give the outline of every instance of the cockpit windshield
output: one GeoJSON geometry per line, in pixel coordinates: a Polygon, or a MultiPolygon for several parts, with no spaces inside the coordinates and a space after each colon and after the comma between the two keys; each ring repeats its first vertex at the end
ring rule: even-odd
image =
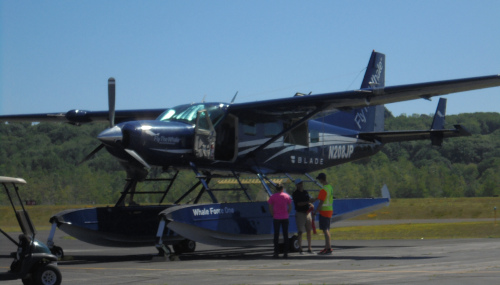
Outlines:
{"type": "MultiPolygon", "coordinates": [[[[178,121],[186,123],[195,124],[198,112],[202,110],[206,110],[211,120],[213,125],[216,125],[224,115],[227,108],[226,104],[219,103],[215,104],[205,104],[201,104],[187,105],[181,105],[167,110],[160,115],[156,120],[163,121],[178,121]]],[[[203,112],[201,116],[203,116],[207,113],[203,112]]]]}

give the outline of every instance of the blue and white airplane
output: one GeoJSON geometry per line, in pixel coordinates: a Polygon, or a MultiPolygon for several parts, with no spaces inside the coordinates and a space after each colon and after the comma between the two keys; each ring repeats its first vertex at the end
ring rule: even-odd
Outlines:
{"type": "MultiPolygon", "coordinates": [[[[10,121],[65,122],[76,125],[93,122],[106,121],[111,125],[98,136],[101,143],[86,159],[104,147],[124,166],[129,180],[116,206],[124,205],[126,196],[134,197],[136,183],[145,180],[151,167],[159,167],[165,169],[186,169],[196,172],[201,190],[195,204],[203,193],[208,193],[214,203],[219,203],[208,185],[216,173],[226,172],[236,177],[241,173],[255,174],[261,181],[270,196],[272,192],[266,180],[267,175],[285,173],[295,175],[300,175],[371,156],[381,150],[385,143],[429,139],[433,145],[441,145],[443,139],[471,135],[464,127],[457,125],[452,129],[444,129],[446,99],[440,99],[432,125],[429,130],[384,131],[384,104],[431,97],[472,90],[500,86],[500,75],[478,77],[385,87],[385,55],[374,51],[371,55],[361,87],[355,90],[314,95],[297,93],[294,97],[242,103],[204,103],[188,104],[166,109],[155,109],[115,111],[115,80],[111,77],[108,82],[109,110],[99,112],[76,110],[60,113],[0,116],[0,121],[10,121]]],[[[52,220],[57,226],[80,239],[98,244],[115,245],[126,240],[122,245],[142,244],[134,231],[127,232],[120,226],[110,232],[111,223],[104,223],[105,215],[96,210],[93,217],[103,225],[93,225],[80,233],[67,211],[55,215],[52,220]]],[[[250,231],[226,230],[214,224],[206,225],[207,229],[193,230],[195,216],[184,219],[191,229],[180,233],[185,238],[218,244],[228,240],[239,241],[238,234],[257,235],[250,243],[261,238],[260,234],[271,234],[272,225],[265,223],[250,231]],[[219,241],[200,236],[214,232],[223,235],[219,241]]],[[[163,224],[182,232],[182,221],[173,222],[174,209],[155,209],[155,215],[164,210],[168,212],[164,216],[163,224]]],[[[210,213],[210,208],[202,207],[197,210],[191,209],[188,213],[210,213]]],[[[161,225],[157,237],[162,242],[168,239],[161,225]]],[[[70,209],[71,215],[80,217],[80,213],[70,209]]],[[[258,224],[247,219],[241,223],[258,224]]],[[[229,213],[236,217],[234,208],[229,213]]],[[[232,222],[237,218],[226,216],[232,222]]]]}
{"type": "MultiPolygon", "coordinates": [[[[453,129],[443,129],[444,117],[438,116],[430,130],[418,131],[384,131],[384,104],[416,99],[429,99],[435,96],[496,86],[500,86],[500,75],[385,87],[385,55],[373,51],[360,89],[349,91],[312,95],[297,94],[293,97],[244,103],[206,103],[188,104],[166,109],[157,109],[114,111],[114,78],[109,79],[110,110],[97,112],[78,110],[61,113],[0,116],[1,121],[39,121],[66,122],[77,125],[91,122],[110,121],[110,128],[102,132],[97,138],[103,143],[99,148],[105,147],[114,156],[126,165],[130,177],[141,177],[150,166],[191,168],[190,163],[206,171],[222,170],[260,174],[287,173],[307,173],[373,155],[386,143],[422,139],[431,139],[433,144],[439,145],[443,138],[467,135],[467,130],[458,126],[453,129]]],[[[444,109],[438,112],[444,115],[444,109]]]]}

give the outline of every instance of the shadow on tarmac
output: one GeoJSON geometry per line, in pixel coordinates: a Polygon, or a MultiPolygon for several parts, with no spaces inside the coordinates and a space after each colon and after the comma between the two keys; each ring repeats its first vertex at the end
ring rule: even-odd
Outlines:
{"type": "MultiPolygon", "coordinates": [[[[273,250],[273,246],[261,247],[255,248],[221,248],[210,250],[205,250],[197,251],[180,255],[175,255],[175,260],[180,261],[222,260],[246,260],[251,261],[272,259],[273,250]]],[[[355,256],[339,255],[343,250],[358,249],[366,248],[366,246],[339,246],[333,248],[333,254],[329,255],[307,254],[309,253],[300,254],[295,252],[289,253],[288,260],[321,260],[325,259],[342,260],[356,260],[360,261],[367,260],[420,260],[441,258],[438,256],[428,256],[424,257],[406,256],[355,256]]],[[[128,261],[142,263],[154,262],[153,259],[158,256],[154,254],[135,254],[133,255],[124,255],[120,256],[114,255],[75,255],[64,257],[66,258],[58,263],[62,266],[71,265],[110,263],[128,261]]],[[[322,247],[313,247],[316,253],[320,251],[322,247]]]]}

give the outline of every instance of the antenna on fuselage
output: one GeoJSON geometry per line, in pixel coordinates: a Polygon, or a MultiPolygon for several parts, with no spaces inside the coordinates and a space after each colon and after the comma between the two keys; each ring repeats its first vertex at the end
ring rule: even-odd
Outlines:
{"type": "Polygon", "coordinates": [[[238,93],[238,90],[233,97],[230,104],[232,104],[235,100],[238,93]]]}

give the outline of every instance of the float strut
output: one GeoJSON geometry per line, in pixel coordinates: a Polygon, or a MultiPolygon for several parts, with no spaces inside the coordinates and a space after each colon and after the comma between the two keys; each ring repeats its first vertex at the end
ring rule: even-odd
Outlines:
{"type": "Polygon", "coordinates": [[[162,217],[160,221],[156,237],[157,241],[155,246],[158,251],[160,256],[166,256],[168,261],[169,260],[170,260],[171,251],[169,247],[164,244],[162,238],[166,223],[165,219],[162,217]]]}
{"type": "Polygon", "coordinates": [[[47,241],[47,245],[51,250],[54,246],[54,242],[53,239],[55,235],[55,232],[57,227],[57,223],[55,220],[52,224],[51,228],[47,241]]]}

